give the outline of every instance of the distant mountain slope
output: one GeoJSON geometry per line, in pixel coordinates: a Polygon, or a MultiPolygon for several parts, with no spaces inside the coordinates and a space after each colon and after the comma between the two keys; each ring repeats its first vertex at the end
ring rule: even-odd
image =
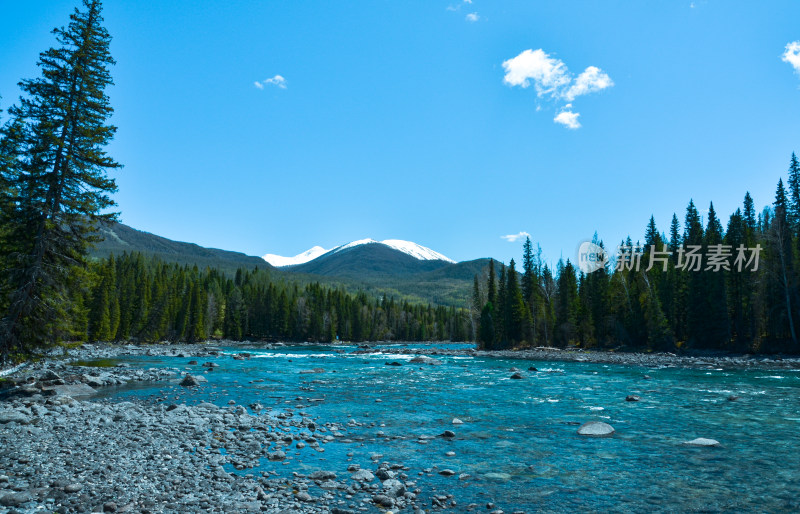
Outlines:
{"type": "Polygon", "coordinates": [[[421,260],[401,251],[384,244],[376,242],[360,243],[356,245],[346,245],[333,250],[309,262],[295,266],[287,267],[281,269],[293,272],[329,276],[365,279],[371,277],[393,277],[431,271],[451,264],[441,260],[421,260]]]}
{"type": "MultiPolygon", "coordinates": [[[[382,285],[393,289],[403,294],[427,299],[433,303],[463,307],[467,307],[472,298],[474,277],[476,273],[480,278],[481,285],[485,283],[485,276],[488,272],[489,258],[475,260],[446,265],[434,270],[414,274],[400,277],[384,279],[382,285]]],[[[495,267],[498,271],[501,264],[495,260],[495,267]]]]}
{"type": "Polygon", "coordinates": [[[246,255],[242,253],[202,247],[193,243],[177,242],[150,233],[137,230],[120,223],[112,223],[101,227],[98,234],[105,239],[98,243],[90,252],[91,257],[104,258],[111,254],[120,255],[125,252],[140,252],[147,255],[154,256],[168,262],[173,262],[183,265],[196,265],[201,268],[208,267],[216,268],[225,273],[235,273],[236,269],[240,267],[251,269],[258,267],[262,269],[272,268],[267,262],[258,257],[246,255]]]}
{"type": "MultiPolygon", "coordinates": [[[[465,261],[456,263],[433,270],[419,275],[417,279],[429,281],[435,281],[444,279],[455,280],[469,280],[471,285],[476,274],[480,275],[484,273],[488,273],[488,268],[491,258],[482,258],[469,261],[465,261]]],[[[495,269],[499,272],[500,266],[499,262],[495,260],[495,269]]]]}
{"type": "Polygon", "coordinates": [[[261,258],[237,252],[205,248],[195,244],[174,241],[115,222],[100,229],[100,235],[105,238],[89,253],[92,258],[104,258],[111,254],[120,255],[125,252],[138,252],[182,265],[216,268],[222,272],[231,275],[240,267],[250,269],[257,267],[270,269],[274,280],[296,282],[300,285],[316,282],[346,289],[352,293],[361,290],[375,296],[393,296],[398,300],[404,300],[462,307],[467,306],[472,294],[473,278],[475,274],[484,275],[490,259],[481,259],[453,264],[442,260],[421,260],[385,244],[364,243],[326,254],[302,265],[274,268],[261,258]]]}

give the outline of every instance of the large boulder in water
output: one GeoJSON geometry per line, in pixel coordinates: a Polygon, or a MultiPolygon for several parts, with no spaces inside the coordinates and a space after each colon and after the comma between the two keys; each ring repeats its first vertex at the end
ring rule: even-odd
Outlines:
{"type": "Polygon", "coordinates": [[[359,469],[354,472],[351,477],[354,481],[363,481],[368,482],[372,481],[375,477],[370,471],[363,469],[359,469]]]}
{"type": "Polygon", "coordinates": [[[595,437],[604,437],[611,436],[616,430],[610,425],[603,422],[592,421],[583,424],[578,429],[577,433],[580,435],[595,437]]]}
{"type": "Polygon", "coordinates": [[[199,381],[193,376],[189,374],[187,374],[180,383],[180,386],[187,387],[195,387],[200,385],[199,381]]]}

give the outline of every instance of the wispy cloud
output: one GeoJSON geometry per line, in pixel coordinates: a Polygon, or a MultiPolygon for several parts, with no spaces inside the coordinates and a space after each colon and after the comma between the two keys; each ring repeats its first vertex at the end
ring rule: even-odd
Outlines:
{"type": "Polygon", "coordinates": [[[790,64],[799,75],[800,73],[800,40],[786,44],[785,51],[782,56],[782,61],[790,64]]]}
{"type": "Polygon", "coordinates": [[[275,74],[275,76],[264,80],[265,81],[258,81],[254,82],[255,87],[263,90],[265,86],[272,85],[276,86],[282,89],[287,89],[287,84],[286,80],[283,76],[275,74]]]}
{"type": "MultiPolygon", "coordinates": [[[[575,79],[565,63],[559,59],[549,55],[541,49],[528,49],[513,58],[502,62],[505,73],[503,81],[509,86],[527,88],[533,85],[539,98],[545,98],[560,103],[565,101],[570,102],[581,96],[606,89],[611,87],[615,84],[609,75],[596,66],[589,66],[575,79]]],[[[579,113],[571,111],[571,104],[567,104],[554,119],[555,122],[575,130],[581,126],[577,120],[579,113]]]]}
{"type": "MultiPolygon", "coordinates": [[[[446,8],[447,11],[455,12],[459,12],[463,6],[470,6],[473,4],[473,0],[462,0],[462,2],[454,4],[448,5],[446,8]]],[[[472,12],[465,15],[465,20],[469,22],[478,22],[481,18],[477,12],[472,12]]]]}
{"type": "Polygon", "coordinates": [[[564,98],[569,101],[573,101],[576,97],[599,91],[613,86],[614,84],[610,77],[600,69],[594,66],[588,66],[585,71],[581,73],[570,87],[564,94],[564,98]]]}
{"type": "Polygon", "coordinates": [[[513,234],[500,236],[503,240],[504,239],[509,242],[515,242],[521,239],[528,237],[530,237],[530,234],[526,232],[522,231],[517,234],[513,234]]]}

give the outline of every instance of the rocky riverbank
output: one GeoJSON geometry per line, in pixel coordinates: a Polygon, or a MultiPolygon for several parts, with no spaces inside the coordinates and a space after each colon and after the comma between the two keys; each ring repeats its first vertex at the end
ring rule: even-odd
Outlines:
{"type": "Polygon", "coordinates": [[[66,395],[46,399],[33,397],[6,402],[0,408],[0,444],[3,450],[0,460],[0,512],[31,512],[43,509],[58,512],[251,512],[346,513],[381,508],[418,513],[416,485],[402,464],[372,461],[365,467],[351,462],[346,469],[331,470],[321,469],[305,474],[294,473],[291,478],[280,478],[276,472],[247,473],[262,461],[272,461],[277,466],[290,459],[301,459],[304,452],[324,452],[326,444],[333,444],[347,427],[335,424],[321,425],[301,413],[285,412],[255,413],[242,406],[219,407],[208,402],[193,406],[78,401],[66,395]]]}
{"type": "MultiPolygon", "coordinates": [[[[98,388],[135,382],[172,380],[193,391],[204,382],[202,375],[182,375],[178,369],[139,369],[111,361],[100,367],[79,365],[90,359],[113,359],[121,355],[166,355],[196,358],[219,356],[219,348],[206,345],[121,346],[89,345],[27,366],[5,377],[4,399],[0,406],[0,513],[23,512],[245,512],[292,513],[421,512],[455,507],[458,503],[452,495],[420,488],[415,478],[455,472],[435,469],[411,470],[401,463],[382,461],[382,454],[373,454],[359,462],[352,452],[338,462],[341,469],[309,469],[304,460],[311,462],[330,445],[352,443],[347,431],[361,425],[354,420],[341,423],[316,420],[297,408],[271,409],[255,403],[246,407],[232,402],[220,406],[205,402],[193,405],[141,400],[134,403],[89,399],[98,388]]],[[[476,504],[457,506],[457,510],[475,510],[476,504]]]]}
{"type": "Polygon", "coordinates": [[[433,346],[429,348],[408,348],[382,347],[378,345],[362,345],[355,353],[371,353],[378,351],[384,353],[402,355],[453,356],[465,356],[557,362],[583,362],[657,368],[666,367],[678,367],[700,369],[800,369],[800,357],[794,356],[702,353],[677,355],[673,353],[661,352],[644,353],[601,351],[544,347],[527,349],[503,350],[449,349],[445,344],[441,347],[433,346]]]}

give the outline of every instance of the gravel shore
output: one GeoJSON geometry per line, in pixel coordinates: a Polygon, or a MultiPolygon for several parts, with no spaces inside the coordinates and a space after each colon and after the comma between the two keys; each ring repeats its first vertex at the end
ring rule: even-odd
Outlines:
{"type": "MultiPolygon", "coordinates": [[[[303,474],[274,471],[287,464],[303,462],[303,456],[325,451],[325,446],[345,443],[352,420],[340,423],[315,420],[296,408],[270,409],[259,404],[219,406],[205,402],[193,406],[146,400],[122,403],[88,399],[98,388],[140,381],[181,380],[178,369],[140,369],[123,366],[102,368],[73,365],[75,359],[113,358],[122,354],[200,357],[218,355],[218,348],[206,345],[117,346],[89,345],[71,351],[69,357],[58,356],[25,366],[6,376],[0,398],[0,493],[0,513],[25,512],[249,512],[288,513],[423,512],[455,505],[454,496],[421,490],[403,463],[382,462],[379,453],[359,462],[350,452],[342,469],[317,469],[303,474]]],[[[204,381],[202,376],[183,376],[181,384],[191,389],[204,381]]],[[[413,471],[416,476],[437,472],[429,469],[413,471]]]]}

